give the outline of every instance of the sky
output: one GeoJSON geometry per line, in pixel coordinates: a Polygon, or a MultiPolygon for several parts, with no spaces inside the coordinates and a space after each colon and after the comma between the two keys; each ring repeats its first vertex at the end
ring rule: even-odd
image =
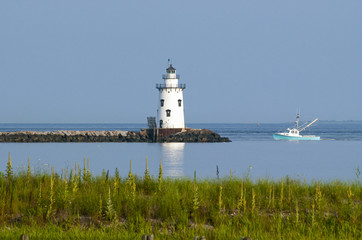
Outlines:
{"type": "Polygon", "coordinates": [[[116,0],[67,0],[57,1],[41,0],[23,1],[3,0],[0,4],[0,84],[1,90],[0,123],[146,123],[146,116],[156,116],[158,100],[158,91],[155,87],[156,83],[163,83],[162,75],[165,71],[169,58],[180,76],[180,83],[185,83],[184,100],[186,123],[239,123],[256,122],[273,123],[294,121],[296,113],[300,111],[302,120],[310,120],[316,117],[322,120],[362,120],[362,0],[307,0],[303,1],[285,0],[231,0],[227,1],[181,0],[128,1],[116,0]]]}

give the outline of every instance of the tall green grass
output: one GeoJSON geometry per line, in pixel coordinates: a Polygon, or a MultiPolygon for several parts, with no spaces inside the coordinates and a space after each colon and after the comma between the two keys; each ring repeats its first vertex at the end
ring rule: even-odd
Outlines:
{"type": "Polygon", "coordinates": [[[204,236],[208,239],[238,239],[242,236],[248,236],[254,239],[361,239],[362,201],[362,189],[358,177],[355,181],[347,182],[335,181],[325,182],[315,181],[308,183],[286,177],[276,181],[265,179],[253,181],[247,176],[243,178],[233,177],[230,171],[230,177],[210,179],[198,179],[195,172],[194,179],[184,178],[163,178],[161,161],[157,177],[151,175],[146,162],[144,176],[133,175],[131,164],[128,176],[120,176],[117,168],[114,173],[104,172],[99,176],[91,176],[89,168],[89,160],[84,159],[83,169],[76,163],[72,169],[64,169],[60,175],[52,169],[51,173],[31,172],[29,161],[27,172],[13,172],[10,155],[5,173],[0,172],[0,237],[18,239],[21,234],[27,233],[30,238],[83,239],[105,237],[117,239],[140,239],[143,234],[154,234],[156,239],[191,239],[195,236],[204,236]]]}

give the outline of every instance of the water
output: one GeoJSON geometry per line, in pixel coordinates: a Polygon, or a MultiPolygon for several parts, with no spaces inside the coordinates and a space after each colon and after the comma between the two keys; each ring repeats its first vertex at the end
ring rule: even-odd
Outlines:
{"type": "MultiPolygon", "coordinates": [[[[217,124],[188,124],[192,128],[207,128],[231,139],[232,143],[88,143],[0,143],[0,170],[5,171],[9,151],[11,155],[14,168],[19,171],[26,169],[28,156],[30,158],[33,171],[49,171],[52,165],[59,172],[65,168],[71,169],[77,161],[82,167],[84,157],[90,158],[90,168],[93,174],[99,175],[104,170],[110,170],[113,174],[115,167],[119,169],[121,176],[126,177],[129,170],[129,161],[132,160],[132,171],[139,175],[143,175],[145,167],[145,160],[148,156],[148,166],[152,175],[158,175],[159,160],[162,159],[164,174],[171,177],[193,176],[195,170],[198,176],[203,178],[216,177],[216,166],[219,167],[220,176],[228,176],[231,170],[234,176],[244,176],[248,174],[253,178],[265,178],[277,179],[287,175],[291,177],[303,180],[356,180],[355,169],[362,166],[362,122],[321,122],[304,134],[321,135],[322,141],[275,141],[272,137],[273,133],[294,125],[290,123],[278,124],[217,124]]],[[[70,130],[132,130],[137,131],[141,128],[146,128],[145,124],[0,124],[0,131],[16,131],[25,130],[29,131],[70,130]]]]}

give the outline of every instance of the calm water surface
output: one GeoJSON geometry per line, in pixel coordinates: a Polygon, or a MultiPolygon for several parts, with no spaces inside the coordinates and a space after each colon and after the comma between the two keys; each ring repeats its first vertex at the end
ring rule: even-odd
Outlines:
{"type": "MultiPolygon", "coordinates": [[[[245,176],[250,170],[250,176],[255,179],[265,177],[276,179],[288,175],[294,178],[313,180],[351,180],[356,179],[355,169],[362,166],[362,122],[322,122],[305,133],[320,135],[323,141],[276,141],[271,138],[273,133],[294,125],[290,123],[282,124],[221,124],[188,124],[192,128],[208,128],[230,138],[234,142],[228,143],[89,143],[0,143],[0,166],[1,172],[5,170],[9,151],[12,157],[14,167],[18,170],[25,170],[29,156],[33,171],[49,171],[52,165],[59,172],[64,168],[72,168],[77,161],[82,167],[84,157],[89,158],[91,172],[98,175],[104,170],[109,170],[112,174],[117,166],[123,178],[127,176],[129,169],[129,161],[132,160],[132,171],[139,175],[144,173],[146,156],[148,159],[151,175],[157,175],[160,159],[162,159],[164,174],[171,177],[178,177],[183,176],[192,177],[195,170],[200,178],[215,177],[218,164],[221,177],[229,175],[231,169],[234,176],[245,176]]],[[[59,130],[138,130],[147,126],[140,124],[0,124],[0,131],[34,130],[38,131],[59,130]]]]}

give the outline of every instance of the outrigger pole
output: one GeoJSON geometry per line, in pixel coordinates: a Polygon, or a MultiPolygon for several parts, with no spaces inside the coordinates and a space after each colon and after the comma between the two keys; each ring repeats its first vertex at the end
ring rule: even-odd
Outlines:
{"type": "Polygon", "coordinates": [[[315,119],[310,123],[298,131],[300,132],[304,130],[310,126],[317,121],[318,121],[318,118],[315,119]]]}

